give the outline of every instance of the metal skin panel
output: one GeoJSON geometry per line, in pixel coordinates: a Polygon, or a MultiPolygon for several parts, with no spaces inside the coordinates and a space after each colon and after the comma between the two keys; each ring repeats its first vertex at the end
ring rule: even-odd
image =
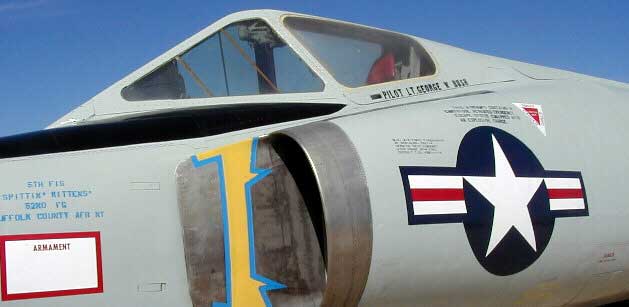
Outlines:
{"type": "Polygon", "coordinates": [[[363,163],[368,181],[373,215],[373,255],[368,284],[361,301],[361,306],[450,306],[455,305],[478,306],[531,305],[539,306],[576,305],[594,305],[627,296],[629,276],[625,271],[629,266],[626,235],[629,212],[624,205],[623,178],[628,166],[619,147],[628,136],[626,131],[620,130],[622,114],[626,107],[610,92],[601,92],[597,99],[615,107],[607,109],[593,103],[587,94],[600,90],[599,86],[582,84],[578,91],[571,82],[547,85],[547,90],[534,87],[485,94],[409,105],[332,120],[344,130],[355,145],[363,163]],[[519,140],[531,150],[546,170],[577,171],[582,174],[589,207],[589,215],[557,218],[548,244],[539,257],[522,271],[499,277],[486,270],[476,259],[461,222],[409,225],[404,187],[400,175],[400,166],[429,166],[435,168],[451,168],[457,165],[457,154],[464,136],[473,129],[481,126],[491,126],[505,131],[519,140]],[[483,124],[459,121],[449,110],[468,107],[503,106],[519,117],[504,123],[483,124]],[[525,114],[511,104],[522,101],[543,104],[547,135],[543,135],[525,114]],[[394,139],[430,139],[437,150],[430,153],[399,153],[394,139]]]}
{"type": "Polygon", "coordinates": [[[219,187],[218,165],[209,165],[202,170],[196,171],[192,161],[188,160],[179,165],[177,169],[178,199],[180,217],[183,230],[184,249],[190,294],[194,306],[209,306],[214,301],[225,301],[225,266],[223,233],[221,200],[221,195],[219,187]]]}
{"type": "Polygon", "coordinates": [[[325,271],[323,259],[312,223],[302,197],[291,174],[267,141],[256,139],[253,151],[255,168],[269,171],[250,187],[251,215],[247,217],[253,236],[246,238],[232,226],[226,233],[225,225],[235,225],[243,216],[238,213],[237,193],[229,187],[240,173],[235,173],[234,163],[248,167],[247,158],[233,160],[233,152],[229,151],[232,145],[214,150],[216,154],[201,153],[180,164],[177,170],[178,193],[189,287],[194,306],[218,306],[223,302],[229,306],[320,306],[325,284],[325,271]],[[248,272],[247,267],[257,273],[257,278],[268,285],[274,282],[281,286],[264,290],[255,286],[249,294],[241,291],[250,278],[233,271],[243,270],[248,272]],[[237,259],[247,248],[252,248],[251,262],[239,264],[237,259]],[[242,301],[261,295],[269,299],[265,303],[260,301],[242,301]]]}

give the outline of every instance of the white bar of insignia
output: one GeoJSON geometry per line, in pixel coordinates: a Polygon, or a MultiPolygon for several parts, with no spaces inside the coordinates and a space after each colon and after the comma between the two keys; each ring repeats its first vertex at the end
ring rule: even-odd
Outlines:
{"type": "Polygon", "coordinates": [[[572,210],[585,209],[585,203],[583,199],[579,198],[574,198],[576,199],[550,199],[550,209],[553,210],[572,210]]]}
{"type": "Polygon", "coordinates": [[[581,183],[579,178],[545,178],[544,180],[547,188],[550,189],[581,189],[581,183]]]}
{"type": "Polygon", "coordinates": [[[448,214],[467,214],[466,208],[465,201],[417,201],[413,202],[414,215],[425,215],[448,214]]]}
{"type": "Polygon", "coordinates": [[[423,175],[409,175],[409,184],[411,189],[461,189],[463,186],[462,176],[445,176],[423,175]]]}

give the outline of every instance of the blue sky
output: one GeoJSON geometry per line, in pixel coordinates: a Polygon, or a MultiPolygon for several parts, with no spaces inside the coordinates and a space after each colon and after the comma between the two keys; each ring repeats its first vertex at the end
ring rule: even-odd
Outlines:
{"type": "Polygon", "coordinates": [[[286,0],[246,1],[155,0],[147,1],[23,0],[0,0],[0,106],[0,136],[41,129],[129,73],[226,14],[245,9],[268,8],[287,10],[351,21],[411,34],[482,53],[569,70],[629,83],[629,1],[421,1],[414,0],[334,1],[290,1],[286,0]]]}

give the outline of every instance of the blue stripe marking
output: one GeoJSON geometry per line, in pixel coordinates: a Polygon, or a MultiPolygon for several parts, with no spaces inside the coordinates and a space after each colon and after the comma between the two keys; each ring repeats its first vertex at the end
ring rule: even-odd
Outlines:
{"type": "MultiPolygon", "coordinates": [[[[254,138],[252,142],[252,148],[250,161],[250,172],[257,175],[245,184],[248,225],[250,264],[250,277],[255,280],[264,284],[258,289],[267,307],[271,307],[272,305],[267,293],[268,291],[286,288],[286,286],[277,282],[257,274],[256,269],[253,218],[253,213],[251,191],[252,186],[271,173],[270,169],[259,169],[256,167],[258,138],[254,138]]],[[[222,156],[219,155],[214,157],[206,159],[200,161],[196,156],[192,156],[191,159],[194,167],[199,168],[212,163],[217,163],[218,169],[219,185],[221,196],[222,217],[224,232],[224,242],[226,275],[226,303],[214,302],[211,307],[232,307],[231,274],[231,264],[228,219],[224,172],[222,156]]]]}

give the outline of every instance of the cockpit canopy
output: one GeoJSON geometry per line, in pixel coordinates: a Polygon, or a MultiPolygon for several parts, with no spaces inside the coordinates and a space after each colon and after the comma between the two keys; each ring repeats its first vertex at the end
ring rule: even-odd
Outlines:
{"type": "MultiPolygon", "coordinates": [[[[279,34],[263,19],[248,19],[231,23],[122,89],[122,97],[129,101],[166,100],[271,94],[322,92],[326,83],[279,34]]],[[[435,64],[423,47],[413,38],[399,34],[351,24],[289,15],[283,18],[283,24],[289,31],[283,33],[292,34],[332,77],[343,86],[352,88],[431,75],[435,73],[435,64]]]]}
{"type": "Polygon", "coordinates": [[[426,52],[417,41],[403,35],[350,24],[300,17],[288,17],[284,19],[284,23],[291,32],[319,61],[334,77],[338,82],[348,87],[357,87],[430,75],[435,74],[435,65],[426,52]]]}

